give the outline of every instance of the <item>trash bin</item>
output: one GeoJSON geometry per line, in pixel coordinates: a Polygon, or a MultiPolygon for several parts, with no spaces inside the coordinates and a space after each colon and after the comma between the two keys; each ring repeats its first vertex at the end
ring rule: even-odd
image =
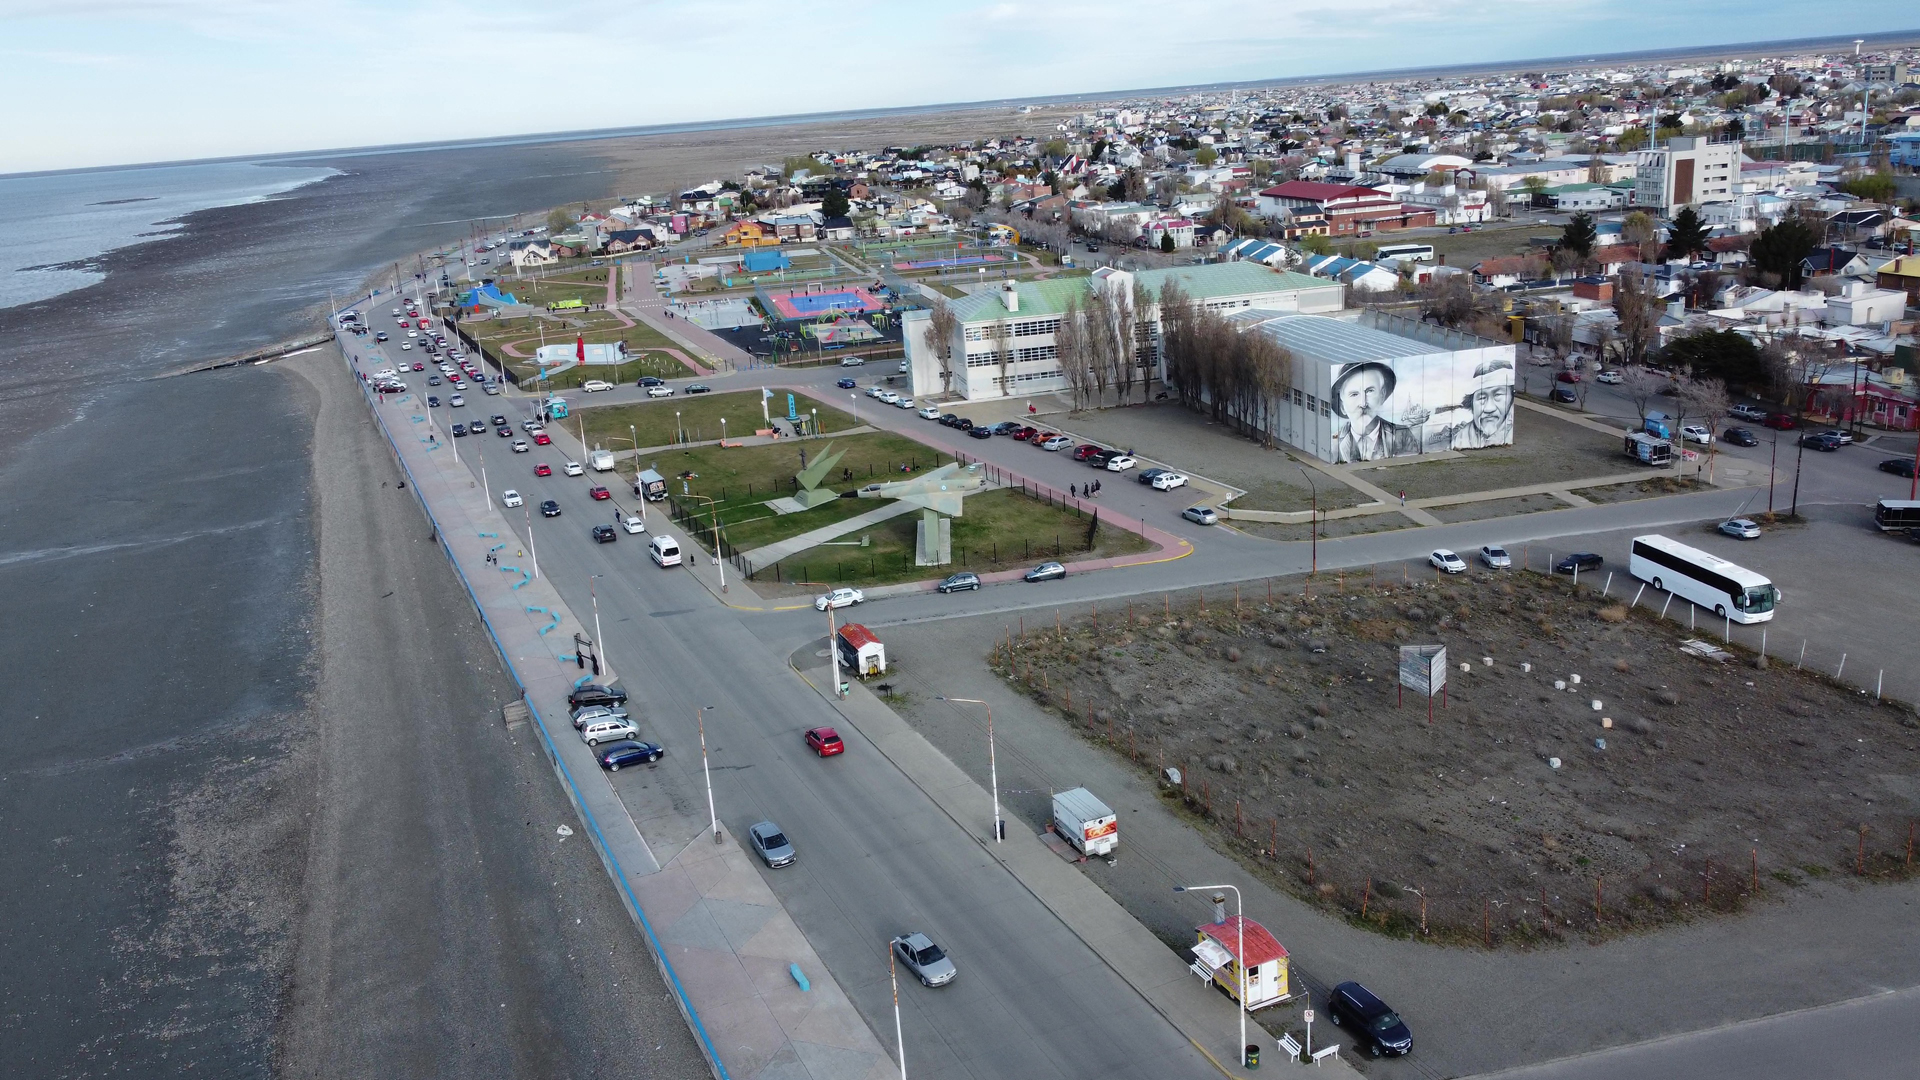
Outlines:
{"type": "Polygon", "coordinates": [[[1260,1047],[1256,1044],[1248,1044],[1245,1048],[1245,1053],[1244,1062],[1247,1069],[1257,1069],[1259,1065],[1259,1053],[1260,1047]]]}

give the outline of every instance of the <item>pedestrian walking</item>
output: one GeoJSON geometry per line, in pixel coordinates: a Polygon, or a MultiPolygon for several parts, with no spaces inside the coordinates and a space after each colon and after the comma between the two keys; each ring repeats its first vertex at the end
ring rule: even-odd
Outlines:
{"type": "Polygon", "coordinates": [[[1078,497],[1077,485],[1073,484],[1070,484],[1070,497],[1078,497]]]}

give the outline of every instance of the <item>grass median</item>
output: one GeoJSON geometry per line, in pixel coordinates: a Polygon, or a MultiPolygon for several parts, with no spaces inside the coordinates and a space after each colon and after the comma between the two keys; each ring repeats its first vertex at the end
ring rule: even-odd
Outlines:
{"type": "MultiPolygon", "coordinates": [[[[727,438],[745,437],[764,427],[760,390],[730,393],[675,396],[616,406],[590,406],[570,399],[576,406],[570,427],[584,422],[588,444],[626,450],[636,440],[639,447],[665,447],[684,442],[699,442],[721,439],[723,417],[727,438]]],[[[734,468],[742,469],[765,490],[780,470],[770,461],[794,462],[777,481],[783,484],[798,468],[796,448],[805,446],[811,454],[825,444],[801,441],[779,446],[735,448],[719,460],[672,467],[674,475],[689,468],[696,472],[729,475],[734,468]],[[757,457],[759,451],[776,451],[763,466],[757,457]]],[[[794,394],[794,406],[801,416],[816,416],[823,433],[829,434],[856,426],[852,416],[807,396],[794,394]]],[[[786,393],[780,391],[766,404],[776,416],[786,416],[786,393]]],[[[747,481],[735,478],[728,486],[741,488],[747,481]]]]}
{"type": "Polygon", "coordinates": [[[537,365],[530,363],[517,363],[512,366],[520,376],[520,387],[530,391],[548,390],[562,391],[575,389],[588,380],[595,379],[612,382],[618,385],[636,382],[642,376],[653,376],[665,379],[687,378],[691,373],[676,357],[656,352],[643,352],[632,356],[628,361],[614,366],[569,367],[557,370],[546,380],[536,380],[537,365]]]}
{"type": "MultiPolygon", "coordinates": [[[[965,498],[963,515],[951,521],[952,563],[944,567],[923,567],[914,565],[918,512],[908,513],[835,538],[836,546],[816,546],[754,573],[753,581],[806,588],[842,584],[870,586],[929,579],[966,569],[982,573],[1028,568],[1048,560],[1068,561],[1121,556],[1148,550],[1151,544],[1137,533],[1095,520],[1093,507],[1083,511],[1027,495],[1016,489],[995,489],[965,498]]],[[[871,508],[870,500],[840,500],[871,508]]],[[[727,539],[744,550],[731,529],[727,539]]]]}

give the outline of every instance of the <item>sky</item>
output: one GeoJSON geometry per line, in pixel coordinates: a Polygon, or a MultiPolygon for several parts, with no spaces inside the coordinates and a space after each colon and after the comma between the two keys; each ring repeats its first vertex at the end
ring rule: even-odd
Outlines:
{"type": "Polygon", "coordinates": [[[0,173],[1037,96],[1769,40],[1920,28],[1912,0],[1849,0],[1829,6],[1771,0],[1289,0],[1042,0],[840,1],[734,0],[0,0],[0,93],[10,105],[7,137],[0,141],[0,173]]]}

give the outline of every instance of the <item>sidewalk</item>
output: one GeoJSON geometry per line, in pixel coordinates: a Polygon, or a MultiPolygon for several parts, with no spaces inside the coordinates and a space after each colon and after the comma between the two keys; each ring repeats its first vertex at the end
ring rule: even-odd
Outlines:
{"type": "MultiPolygon", "coordinates": [[[[574,632],[590,632],[540,576],[501,511],[433,429],[420,396],[409,393],[369,402],[456,572],[462,580],[526,700],[543,748],[652,953],[718,1079],[881,1080],[895,1070],[890,1058],[731,835],[717,845],[703,836],[660,863],[591,751],[571,728],[565,699],[573,687],[588,680],[570,652],[574,632]],[[792,975],[797,969],[812,985],[804,991],[792,975]]],[[[344,342],[342,351],[378,368],[387,362],[344,342]]]]}
{"type": "MultiPolygon", "coordinates": [[[[815,655],[819,642],[811,642],[789,658],[796,672],[979,844],[1228,1077],[1251,1079],[1258,1075],[1240,1066],[1235,1004],[1191,973],[1185,962],[1093,882],[1011,819],[1004,841],[994,844],[982,818],[990,795],[857,681],[844,701],[833,697],[830,660],[815,655]]],[[[1271,1037],[1250,1020],[1247,1037],[1262,1047],[1262,1063],[1283,1074],[1315,1067],[1284,1062],[1271,1037]]],[[[1315,1076],[1358,1076],[1353,1068],[1336,1056],[1323,1061],[1315,1076]]]]}
{"type": "Polygon", "coordinates": [[[711,357],[725,370],[740,370],[751,366],[755,360],[750,354],[717,335],[685,320],[665,317],[666,304],[655,288],[655,265],[652,261],[633,262],[623,262],[628,277],[619,302],[620,310],[637,318],[694,353],[711,357]]]}

